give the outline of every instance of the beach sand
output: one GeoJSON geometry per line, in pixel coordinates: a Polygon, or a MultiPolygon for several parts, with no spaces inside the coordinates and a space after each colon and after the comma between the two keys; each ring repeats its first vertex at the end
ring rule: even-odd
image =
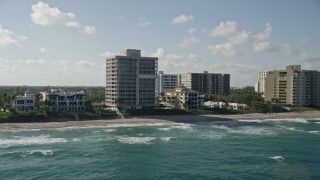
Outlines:
{"type": "Polygon", "coordinates": [[[124,119],[100,120],[75,121],[57,122],[30,123],[0,123],[0,129],[7,130],[30,129],[50,129],[70,127],[94,127],[109,126],[123,124],[123,125],[128,124],[132,125],[137,124],[156,124],[163,123],[161,124],[180,123],[195,123],[199,122],[222,121],[249,120],[255,120],[278,119],[294,119],[298,118],[307,119],[313,119],[320,118],[320,111],[310,111],[306,112],[296,112],[280,113],[268,114],[256,113],[248,114],[226,115],[164,115],[136,117],[132,117],[124,119]]]}

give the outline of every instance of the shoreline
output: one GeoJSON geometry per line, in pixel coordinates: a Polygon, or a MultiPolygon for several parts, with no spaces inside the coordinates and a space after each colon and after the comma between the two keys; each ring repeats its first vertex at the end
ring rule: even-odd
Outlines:
{"type": "Polygon", "coordinates": [[[297,119],[315,119],[320,118],[320,111],[308,111],[304,112],[293,112],[281,113],[267,114],[257,113],[247,114],[225,115],[160,115],[150,116],[132,117],[125,119],[98,120],[72,121],[59,122],[21,123],[0,123],[0,130],[10,130],[33,129],[46,129],[69,128],[97,127],[106,127],[116,125],[139,125],[141,124],[146,125],[161,124],[184,123],[211,122],[218,121],[223,121],[252,120],[267,120],[274,119],[272,120],[297,119]]]}

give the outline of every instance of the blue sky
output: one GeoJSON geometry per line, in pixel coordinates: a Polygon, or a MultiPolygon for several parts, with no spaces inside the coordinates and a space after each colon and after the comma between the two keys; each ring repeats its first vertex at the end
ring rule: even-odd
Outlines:
{"type": "Polygon", "coordinates": [[[286,65],[295,64],[301,64],[303,69],[311,69],[320,70],[320,0],[284,0],[280,1],[272,0],[267,1],[257,0],[171,0],[160,1],[152,0],[102,0],[90,1],[86,0],[70,1],[55,0],[51,1],[36,1],[0,0],[0,85],[57,85],[61,86],[70,85],[105,86],[105,56],[116,55],[124,48],[141,49],[143,56],[158,56],[159,69],[167,73],[201,72],[206,71],[213,73],[231,73],[231,86],[253,86],[258,79],[258,72],[263,70],[284,69],[286,65]]]}

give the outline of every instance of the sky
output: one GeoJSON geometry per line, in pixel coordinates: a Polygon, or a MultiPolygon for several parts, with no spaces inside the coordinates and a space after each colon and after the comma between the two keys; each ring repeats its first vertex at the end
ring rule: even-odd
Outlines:
{"type": "Polygon", "coordinates": [[[38,1],[0,0],[0,85],[59,86],[105,86],[105,57],[120,54],[121,49],[140,49],[143,56],[158,57],[158,70],[174,74],[190,72],[226,73],[231,74],[231,87],[253,86],[258,80],[260,71],[279,69],[284,69],[288,65],[301,64],[303,69],[320,70],[320,0],[220,0],[123,0],[79,0],[75,1],[67,0],[49,0],[38,1]]]}

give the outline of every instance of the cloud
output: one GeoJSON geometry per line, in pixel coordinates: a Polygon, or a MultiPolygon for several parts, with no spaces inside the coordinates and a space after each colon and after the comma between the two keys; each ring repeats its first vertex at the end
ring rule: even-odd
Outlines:
{"type": "Polygon", "coordinates": [[[197,28],[191,28],[189,29],[188,29],[187,33],[191,35],[193,35],[197,30],[197,28]]]}
{"type": "Polygon", "coordinates": [[[95,26],[84,26],[83,31],[85,33],[89,35],[93,35],[96,34],[96,30],[95,26]]]}
{"type": "Polygon", "coordinates": [[[320,54],[314,54],[310,55],[310,54],[303,53],[300,57],[300,61],[301,61],[306,64],[303,65],[308,69],[314,70],[314,69],[318,70],[320,67],[320,54]]]}
{"type": "Polygon", "coordinates": [[[46,52],[46,48],[45,47],[41,47],[39,51],[42,52],[46,52]]]}
{"type": "Polygon", "coordinates": [[[184,24],[189,22],[194,21],[194,17],[191,15],[188,16],[183,14],[183,15],[178,16],[174,18],[171,22],[171,24],[184,24]]]}
{"type": "Polygon", "coordinates": [[[223,22],[220,22],[219,26],[215,27],[209,34],[209,36],[214,37],[225,37],[235,34],[237,30],[238,23],[234,21],[225,21],[227,22],[221,21],[223,22]]]}
{"type": "Polygon", "coordinates": [[[302,38],[300,41],[300,45],[303,46],[304,46],[310,43],[310,39],[306,37],[302,38]]]}
{"type": "MultiPolygon", "coordinates": [[[[11,64],[9,64],[9,61],[1,58],[0,56],[0,70],[1,68],[0,74],[3,73],[15,73],[15,74],[17,73],[16,70],[16,66],[11,64]]],[[[4,76],[5,78],[6,74],[4,76]]]]}
{"type": "Polygon", "coordinates": [[[205,58],[201,56],[194,54],[189,54],[188,57],[189,60],[192,61],[203,61],[205,58]]]}
{"type": "MultiPolygon", "coordinates": [[[[71,27],[75,28],[80,29],[81,27],[80,23],[77,21],[76,16],[74,13],[61,11],[58,7],[50,7],[49,4],[39,1],[38,3],[31,6],[32,12],[30,15],[31,19],[33,23],[38,25],[47,26],[60,25],[66,27],[71,27]]],[[[85,34],[92,35],[96,34],[96,30],[95,26],[84,26],[82,31],[78,31],[80,32],[84,32],[85,34]]]]}
{"type": "Polygon", "coordinates": [[[270,42],[263,41],[265,42],[260,42],[254,43],[254,52],[262,52],[269,51],[271,49],[270,42]]]}
{"type": "Polygon", "coordinates": [[[49,7],[49,4],[46,4],[40,1],[38,3],[31,6],[32,11],[31,16],[32,22],[39,25],[45,26],[58,25],[62,25],[68,27],[74,27],[78,28],[80,27],[80,23],[76,20],[75,14],[68,12],[66,13],[61,11],[56,7],[53,8],[49,7]]]}
{"type": "Polygon", "coordinates": [[[0,25],[0,47],[4,47],[8,46],[13,45],[20,47],[22,47],[21,46],[20,42],[24,41],[28,39],[28,37],[22,35],[18,35],[13,32],[9,30],[4,28],[0,25]]]}
{"type": "Polygon", "coordinates": [[[183,56],[175,53],[169,53],[169,54],[162,48],[158,48],[155,53],[150,54],[151,57],[158,57],[159,70],[161,70],[171,72],[176,72],[177,68],[185,68],[187,67],[187,63],[183,60],[183,56]]]}
{"type": "Polygon", "coordinates": [[[115,56],[115,53],[111,52],[105,52],[99,55],[106,58],[107,58],[115,56]]]}
{"type": "Polygon", "coordinates": [[[223,44],[218,44],[214,46],[210,45],[209,44],[209,49],[211,50],[213,54],[221,54],[227,56],[232,57],[244,54],[238,49],[238,47],[233,44],[229,43],[225,43],[223,44]]]}
{"type": "Polygon", "coordinates": [[[69,61],[67,60],[60,60],[53,62],[50,64],[57,65],[65,65],[69,64],[69,61]]]}
{"type": "Polygon", "coordinates": [[[28,59],[24,61],[26,65],[27,64],[37,64],[41,65],[47,62],[47,60],[41,59],[28,59]]]}
{"type": "Polygon", "coordinates": [[[148,21],[144,20],[146,21],[142,21],[138,23],[138,26],[141,27],[145,27],[150,25],[151,23],[152,22],[148,21]]]}
{"type": "Polygon", "coordinates": [[[94,66],[95,64],[88,61],[82,60],[79,61],[75,64],[77,65],[87,67],[94,66]]]}
{"type": "Polygon", "coordinates": [[[199,42],[199,39],[197,37],[193,36],[184,36],[182,42],[179,43],[179,47],[182,48],[187,47],[193,44],[195,44],[199,42]]]}

